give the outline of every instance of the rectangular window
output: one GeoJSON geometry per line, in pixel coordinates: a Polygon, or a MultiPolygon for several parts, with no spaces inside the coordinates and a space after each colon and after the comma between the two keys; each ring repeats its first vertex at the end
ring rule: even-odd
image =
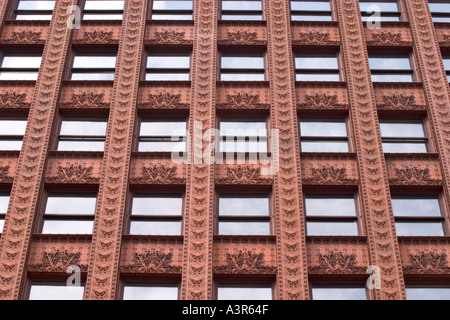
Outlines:
{"type": "Polygon", "coordinates": [[[369,61],[372,77],[373,82],[414,82],[414,72],[411,65],[409,54],[387,55],[373,54],[369,54],[369,61]]]}
{"type": "Polygon", "coordinates": [[[392,196],[392,204],[396,225],[396,231],[398,236],[444,236],[445,234],[443,224],[445,220],[440,208],[440,202],[437,196],[432,197],[420,196],[392,196]]]}
{"type": "Polygon", "coordinates": [[[42,58],[40,53],[29,53],[25,54],[15,53],[5,53],[1,61],[0,74],[0,80],[37,80],[42,58]]]}
{"type": "Polygon", "coordinates": [[[365,23],[369,18],[373,18],[372,20],[376,18],[382,21],[400,21],[401,15],[400,9],[396,0],[386,1],[371,1],[359,0],[362,19],[365,23]]]}
{"type": "Polygon", "coordinates": [[[221,20],[250,20],[257,21],[263,20],[263,13],[262,4],[261,0],[253,0],[247,1],[239,0],[241,1],[225,0],[221,0],[221,20]]]}
{"type": "Polygon", "coordinates": [[[406,122],[382,120],[380,122],[380,126],[384,153],[428,153],[428,139],[426,136],[423,122],[406,122]]]}
{"type": "Polygon", "coordinates": [[[91,55],[87,53],[77,53],[74,58],[73,65],[71,72],[71,80],[82,80],[86,81],[91,80],[103,80],[110,81],[114,80],[115,69],[116,63],[116,54],[107,54],[91,55]]]}
{"type": "Polygon", "coordinates": [[[14,13],[15,20],[51,20],[53,10],[55,5],[55,1],[43,0],[19,0],[18,3],[17,8],[14,13]]]}
{"type": "Polygon", "coordinates": [[[184,152],[186,149],[186,118],[158,119],[148,119],[144,118],[141,122],[140,127],[138,152],[184,152]]]}
{"type": "Polygon", "coordinates": [[[9,204],[10,199],[10,195],[6,193],[0,193],[0,233],[2,233],[4,227],[4,223],[9,204]]]}
{"type": "Polygon", "coordinates": [[[430,0],[429,1],[429,6],[432,16],[433,21],[436,22],[450,23],[450,4],[448,1],[430,0]]]}
{"type": "Polygon", "coordinates": [[[23,137],[25,133],[27,124],[27,120],[18,118],[0,118],[0,150],[8,150],[17,151],[21,150],[23,142],[23,137]]]}
{"type": "Polygon", "coordinates": [[[158,0],[152,0],[151,20],[193,20],[193,0],[176,0],[172,1],[158,0]]]}
{"type": "Polygon", "coordinates": [[[50,193],[48,194],[44,216],[44,221],[42,231],[43,234],[92,234],[97,199],[95,194],[72,194],[50,193]]]}
{"type": "Polygon", "coordinates": [[[367,300],[366,290],[364,286],[345,286],[341,285],[337,286],[319,286],[313,285],[311,289],[312,296],[312,300],[367,300]]]}
{"type": "Polygon", "coordinates": [[[83,13],[83,20],[122,20],[123,16],[124,4],[124,0],[110,0],[106,1],[102,0],[86,0],[85,3],[83,13]]]}
{"type": "Polygon", "coordinates": [[[78,286],[67,286],[66,282],[58,283],[40,283],[36,282],[31,285],[29,297],[29,300],[83,300],[84,296],[84,285],[78,286]]]}
{"type": "Polygon", "coordinates": [[[107,126],[107,120],[99,118],[100,119],[63,118],[60,131],[58,138],[58,144],[57,151],[99,151],[103,152],[105,143],[107,126]]]}
{"type": "Polygon", "coordinates": [[[262,152],[264,153],[268,151],[268,146],[267,125],[265,119],[260,118],[250,119],[240,119],[224,118],[220,120],[220,133],[219,148],[220,152],[233,153],[253,153],[262,152]]]}
{"type": "Polygon", "coordinates": [[[218,204],[218,235],[271,235],[270,216],[270,208],[268,195],[258,195],[242,194],[238,195],[226,194],[219,195],[218,204]]]}
{"type": "Polygon", "coordinates": [[[320,1],[314,0],[310,1],[304,0],[290,0],[291,10],[291,21],[332,21],[332,11],[331,6],[329,0],[320,1]]]}
{"type": "Polygon", "coordinates": [[[239,54],[235,53],[221,53],[220,81],[265,81],[265,69],[264,54],[247,54],[243,53],[239,54]]]}
{"type": "Polygon", "coordinates": [[[166,195],[156,194],[136,194],[133,198],[130,228],[130,234],[139,235],[182,235],[183,204],[183,196],[180,194],[170,194],[166,195]]]}
{"type": "Polygon", "coordinates": [[[307,226],[307,235],[314,236],[330,236],[334,235],[339,236],[354,236],[358,235],[358,228],[357,223],[358,219],[356,207],[355,196],[353,195],[305,195],[305,207],[307,226]]]}
{"type": "Polygon", "coordinates": [[[301,152],[349,152],[349,140],[347,134],[347,127],[345,119],[327,120],[305,119],[300,119],[301,152]]]}
{"type": "Polygon", "coordinates": [[[450,300],[450,286],[446,285],[406,285],[406,294],[407,300],[450,300]]]}
{"type": "Polygon", "coordinates": [[[340,81],[340,73],[337,54],[295,54],[295,65],[296,81],[340,81]]]}
{"type": "Polygon", "coordinates": [[[150,81],[190,81],[190,53],[180,53],[178,54],[149,54],[147,58],[146,75],[145,80],[150,81]]]}
{"type": "Polygon", "coordinates": [[[264,285],[264,284],[259,285],[253,284],[219,284],[217,287],[217,300],[273,300],[272,286],[269,284],[264,285]]]}
{"type": "Polygon", "coordinates": [[[139,284],[133,284],[129,283],[124,285],[123,294],[123,300],[178,300],[179,290],[177,284],[139,284]]]}
{"type": "Polygon", "coordinates": [[[450,82],[450,55],[445,55],[444,54],[443,59],[444,69],[445,67],[448,82],[450,82]]]}

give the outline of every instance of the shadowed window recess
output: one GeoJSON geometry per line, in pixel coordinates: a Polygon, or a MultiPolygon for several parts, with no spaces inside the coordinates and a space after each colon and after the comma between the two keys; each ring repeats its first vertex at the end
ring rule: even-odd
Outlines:
{"type": "Polygon", "coordinates": [[[244,119],[222,118],[220,121],[220,128],[219,151],[227,153],[254,153],[261,152],[266,153],[268,149],[267,124],[265,118],[244,119]]]}
{"type": "Polygon", "coordinates": [[[64,117],[61,124],[60,133],[58,137],[58,142],[57,151],[98,151],[103,152],[105,144],[107,125],[107,119],[101,118],[92,118],[88,119],[84,118],[74,118],[64,117]]]}
{"type": "Polygon", "coordinates": [[[182,235],[182,224],[184,208],[183,198],[183,194],[134,194],[133,199],[130,226],[130,234],[139,235],[182,235]]]}
{"type": "Polygon", "coordinates": [[[43,216],[42,234],[92,234],[96,208],[97,196],[96,194],[55,193],[49,193],[47,198],[44,215],[43,216]]]}
{"type": "Polygon", "coordinates": [[[180,52],[175,54],[156,54],[152,53],[148,55],[147,60],[145,80],[150,81],[190,81],[190,53],[184,53],[180,52]]]}
{"type": "Polygon", "coordinates": [[[349,152],[349,141],[347,133],[347,124],[345,119],[312,119],[301,118],[299,122],[300,123],[301,147],[301,152],[349,152]]]}
{"type": "Polygon", "coordinates": [[[380,120],[380,125],[383,147],[383,151],[386,153],[425,153],[429,152],[429,140],[426,135],[424,125],[422,121],[411,122],[394,120],[380,120]]]}
{"type": "Polygon", "coordinates": [[[143,152],[182,152],[186,151],[186,135],[187,129],[186,118],[174,118],[158,119],[142,118],[140,125],[138,151],[143,152]]]}
{"type": "Polygon", "coordinates": [[[318,54],[295,54],[295,67],[296,81],[340,81],[340,73],[338,59],[338,54],[318,54]]]}
{"type": "Polygon", "coordinates": [[[224,81],[265,81],[265,67],[264,54],[236,53],[222,53],[220,61],[220,76],[219,80],[224,81]]]}
{"type": "Polygon", "coordinates": [[[116,62],[116,57],[115,53],[102,54],[100,53],[96,54],[84,53],[76,53],[74,58],[73,65],[71,72],[71,80],[90,81],[100,80],[109,81],[113,81],[115,72],[116,62]]]}
{"type": "Polygon", "coordinates": [[[410,56],[409,54],[384,55],[380,54],[369,54],[369,61],[372,77],[372,82],[411,82],[415,81],[415,75],[411,65],[410,56]]]}

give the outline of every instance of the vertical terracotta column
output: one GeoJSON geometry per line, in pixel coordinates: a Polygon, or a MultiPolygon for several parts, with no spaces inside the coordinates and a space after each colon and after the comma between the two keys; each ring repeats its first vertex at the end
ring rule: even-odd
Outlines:
{"type": "Polygon", "coordinates": [[[202,133],[206,130],[215,128],[215,104],[217,65],[217,31],[218,1],[208,0],[195,0],[194,5],[194,39],[191,74],[192,80],[192,90],[189,129],[192,139],[190,159],[186,187],[186,209],[184,239],[184,249],[181,294],[182,299],[193,300],[212,299],[212,262],[214,199],[214,163],[208,164],[202,158],[202,154],[209,152],[212,157],[214,152],[207,147],[211,142],[202,141],[202,133]],[[201,123],[202,129],[201,131],[195,129],[195,123],[201,123]]]}
{"type": "Polygon", "coordinates": [[[279,164],[279,171],[274,175],[273,200],[274,208],[275,233],[277,237],[277,260],[278,264],[277,285],[277,298],[285,300],[290,299],[309,300],[308,274],[306,252],[306,234],[300,166],[299,132],[295,98],[294,61],[291,43],[290,12],[290,0],[278,0],[276,1],[266,1],[266,14],[268,26],[268,36],[267,73],[270,81],[271,103],[271,127],[279,131],[279,141],[273,135],[271,143],[278,149],[278,154],[275,153],[275,159],[279,164]]]}
{"type": "Polygon", "coordinates": [[[354,143],[356,148],[360,177],[360,197],[363,210],[362,215],[365,222],[371,264],[380,268],[381,272],[381,289],[373,291],[373,299],[405,299],[403,274],[398,243],[395,231],[395,225],[390,198],[390,192],[386,166],[383,150],[374,90],[371,78],[365,35],[360,13],[358,0],[336,0],[342,43],[341,47],[343,55],[351,107],[350,116],[353,125],[354,143]]]}
{"type": "Polygon", "coordinates": [[[146,17],[147,13],[147,0],[126,0],[125,5],[116,68],[108,126],[107,139],[105,147],[93,235],[89,268],[85,291],[85,299],[100,300],[115,299],[119,273],[119,262],[125,212],[125,204],[128,188],[129,174],[133,133],[136,114],[136,105],[143,50],[146,17]]]}
{"type": "Polygon", "coordinates": [[[27,255],[31,236],[36,219],[39,215],[38,208],[38,199],[42,190],[43,177],[55,114],[66,58],[72,30],[68,29],[67,24],[69,17],[67,10],[68,6],[77,5],[77,0],[57,0],[55,6],[49,28],[49,36],[43,51],[37,84],[34,90],[27,126],[11,192],[10,203],[0,244],[0,299],[20,299],[22,288],[25,281],[27,255]]]}
{"type": "Polygon", "coordinates": [[[450,208],[450,135],[450,93],[449,86],[436,33],[427,0],[411,0],[405,1],[413,37],[415,54],[416,54],[424,88],[428,103],[429,110],[428,114],[430,127],[434,138],[435,151],[440,154],[440,162],[443,175],[444,185],[444,192],[446,197],[447,213],[450,208]]]}
{"type": "Polygon", "coordinates": [[[7,18],[9,14],[9,12],[7,11],[13,3],[15,1],[11,0],[3,0],[0,4],[0,31],[3,29],[4,23],[7,18]]]}

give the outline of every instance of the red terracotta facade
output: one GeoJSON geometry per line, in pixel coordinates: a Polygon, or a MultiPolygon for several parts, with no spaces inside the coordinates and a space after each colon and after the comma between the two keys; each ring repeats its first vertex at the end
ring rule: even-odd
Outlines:
{"type": "MultiPolygon", "coordinates": [[[[22,151],[18,152],[0,152],[0,185],[12,193],[0,244],[0,299],[26,299],[31,279],[62,279],[68,264],[76,264],[81,268],[85,287],[85,299],[99,300],[120,299],[122,279],[179,279],[181,299],[214,299],[216,279],[262,280],[274,283],[274,299],[309,300],[311,282],[332,283],[338,281],[365,283],[367,267],[375,265],[381,268],[381,289],[369,290],[369,299],[406,299],[405,284],[410,280],[429,282],[450,281],[450,237],[397,237],[391,201],[391,191],[441,193],[446,227],[450,231],[450,93],[441,53],[450,50],[450,28],[445,24],[433,23],[427,0],[401,0],[403,22],[383,23],[381,29],[369,29],[362,23],[357,0],[332,0],[334,22],[291,22],[289,0],[264,1],[264,22],[220,21],[218,1],[194,0],[194,21],[150,21],[148,0],[126,0],[123,21],[82,22],[81,29],[67,29],[67,6],[82,4],[80,0],[57,0],[51,22],[16,21],[9,19],[14,0],[0,2],[0,47],[4,49],[29,48],[43,51],[38,81],[0,81],[0,115],[29,115],[22,151]],[[174,164],[169,155],[135,152],[137,116],[152,114],[189,116],[189,132],[194,136],[194,123],[200,120],[204,128],[216,128],[219,115],[262,115],[268,117],[270,128],[279,130],[279,170],[273,177],[261,176],[259,165],[197,164],[195,152],[190,155],[192,164],[174,164]],[[141,190],[176,188],[185,192],[184,236],[134,236],[125,234],[130,212],[130,187],[141,190]],[[357,190],[363,231],[360,236],[344,237],[307,236],[303,197],[305,190],[357,190]],[[272,236],[215,236],[217,190],[271,191],[272,236]],[[76,190],[99,190],[93,235],[44,235],[36,232],[41,219],[44,190],[48,187],[76,190]],[[297,116],[337,113],[349,115],[353,152],[341,154],[301,153],[297,116]],[[109,115],[105,152],[67,152],[53,150],[59,112],[71,114],[109,115]],[[383,154],[378,115],[397,117],[413,113],[427,116],[433,152],[422,154],[383,154]],[[265,52],[267,82],[218,82],[218,49],[222,47],[265,52]],[[146,48],[192,51],[191,81],[149,83],[142,80],[146,48]],[[67,77],[73,47],[100,51],[106,48],[117,50],[117,62],[114,81],[68,81],[67,77]],[[342,82],[295,82],[293,47],[320,52],[340,51],[342,82]],[[412,52],[419,83],[372,83],[367,51],[412,52]],[[170,256],[170,262],[163,267],[137,266],[135,257],[153,250],[170,256]],[[261,262],[248,268],[231,268],[227,259],[240,252],[262,257],[261,262]],[[441,259],[438,267],[432,262],[441,259]]],[[[190,147],[209,153],[207,140],[190,147]]]]}

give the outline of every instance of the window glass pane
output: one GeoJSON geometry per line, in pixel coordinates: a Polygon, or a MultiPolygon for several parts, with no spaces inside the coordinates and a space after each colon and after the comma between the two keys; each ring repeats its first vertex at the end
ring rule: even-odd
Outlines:
{"type": "Polygon", "coordinates": [[[347,137],[346,123],[344,121],[340,122],[334,121],[301,121],[300,124],[302,138],[306,136],[313,137],[328,136],[337,137],[347,137]]]}
{"type": "Polygon", "coordinates": [[[10,199],[10,196],[6,194],[0,194],[0,214],[5,214],[7,212],[10,199]]]}
{"type": "Polygon", "coordinates": [[[406,292],[407,300],[450,300],[450,288],[429,287],[425,288],[417,287],[418,288],[406,286],[406,292]]]}
{"type": "Polygon", "coordinates": [[[334,141],[332,142],[320,141],[308,142],[302,141],[301,144],[301,151],[304,152],[349,152],[349,147],[347,142],[338,142],[334,141]]]}
{"type": "Polygon", "coordinates": [[[85,7],[83,7],[87,10],[123,10],[124,6],[124,1],[122,0],[110,0],[106,1],[98,0],[87,0],[85,3],[85,7]]]}
{"type": "Polygon", "coordinates": [[[154,0],[153,3],[153,9],[156,10],[192,10],[193,8],[193,3],[192,1],[188,1],[178,0],[180,1],[174,0],[170,1],[170,0],[165,1],[163,0],[154,0]]]}
{"type": "Polygon", "coordinates": [[[229,141],[221,141],[220,143],[219,150],[222,152],[237,153],[235,152],[244,153],[259,153],[257,152],[266,153],[267,151],[267,141],[256,141],[256,138],[250,138],[250,141],[243,141],[243,139],[239,139],[238,141],[233,141],[232,139],[229,141]]]}
{"type": "Polygon", "coordinates": [[[135,286],[125,285],[124,288],[123,299],[126,300],[178,300],[178,287],[174,286],[135,286]]]}
{"type": "Polygon", "coordinates": [[[310,56],[306,57],[296,57],[295,60],[296,68],[299,69],[338,69],[338,64],[336,56],[310,56]]]}
{"type": "Polygon", "coordinates": [[[55,5],[55,1],[38,0],[34,1],[30,0],[26,1],[22,0],[19,2],[18,9],[21,10],[53,10],[55,5]]]}
{"type": "Polygon", "coordinates": [[[114,56],[109,55],[105,56],[75,56],[73,66],[75,68],[115,68],[116,62],[116,57],[114,56]]]}
{"type": "Polygon", "coordinates": [[[413,76],[410,74],[405,75],[393,74],[380,75],[372,74],[371,78],[373,82],[413,82],[413,76]]]}
{"type": "Polygon", "coordinates": [[[219,234],[222,235],[270,235],[270,224],[267,222],[228,222],[221,221],[223,222],[219,222],[219,234]]]}
{"type": "Polygon", "coordinates": [[[147,72],[145,78],[146,81],[189,81],[190,79],[190,74],[188,73],[161,73],[147,72]]]}
{"type": "Polygon", "coordinates": [[[222,73],[220,76],[220,80],[223,81],[264,81],[265,77],[264,73],[254,73],[256,74],[250,73],[222,73]]]}
{"type": "Polygon", "coordinates": [[[432,12],[449,13],[450,13],[450,3],[431,3],[430,1],[429,5],[431,13],[432,12]]]}
{"type": "Polygon", "coordinates": [[[450,23],[450,18],[447,17],[443,18],[437,17],[433,17],[433,22],[437,22],[450,23]]]}
{"type": "Polygon", "coordinates": [[[105,142],[103,141],[59,141],[57,150],[60,151],[96,151],[103,152],[104,150],[105,142]]]}
{"type": "Polygon", "coordinates": [[[393,137],[418,138],[424,138],[425,136],[424,128],[422,123],[401,123],[385,122],[381,122],[380,125],[381,133],[382,137],[386,138],[393,137]]]}
{"type": "Polygon", "coordinates": [[[443,59],[444,67],[445,69],[449,71],[450,71],[450,58],[445,58],[443,59]]]}
{"type": "Polygon", "coordinates": [[[221,67],[224,69],[234,68],[239,69],[264,69],[264,60],[262,56],[222,56],[221,61],[221,67]]]}
{"type": "Polygon", "coordinates": [[[267,133],[266,122],[261,120],[262,121],[243,122],[245,121],[232,121],[222,120],[220,123],[220,132],[221,136],[234,136],[239,137],[237,136],[254,137],[266,137],[267,133]]]}
{"type": "Polygon", "coordinates": [[[170,121],[143,120],[141,123],[140,136],[153,136],[176,137],[182,137],[186,135],[186,120],[170,121]]]}
{"type": "Polygon", "coordinates": [[[219,214],[227,216],[234,215],[255,215],[259,216],[264,215],[269,215],[269,201],[268,197],[250,197],[252,196],[244,197],[229,197],[221,196],[219,199],[219,214]]]}
{"type": "Polygon", "coordinates": [[[130,234],[135,235],[181,235],[181,225],[182,225],[181,221],[131,221],[130,230],[130,234]]]}
{"type": "MultiPolygon", "coordinates": [[[[250,21],[250,20],[254,21],[258,21],[262,20],[262,15],[230,15],[222,14],[221,20],[246,20],[250,21]]],[[[244,10],[243,12],[245,12],[244,10]]]]}
{"type": "Polygon", "coordinates": [[[296,81],[331,81],[335,82],[336,81],[340,81],[340,75],[338,74],[305,74],[297,73],[296,76],[296,81]]]}
{"type": "Polygon", "coordinates": [[[63,120],[62,123],[60,133],[62,135],[90,136],[106,136],[107,122],[106,120],[63,120]]]}
{"type": "Polygon", "coordinates": [[[272,291],[271,287],[232,287],[224,286],[222,287],[218,287],[218,300],[272,300],[272,291]]]}
{"type": "Polygon", "coordinates": [[[19,14],[17,15],[16,16],[16,20],[51,20],[52,16],[50,15],[25,15],[19,14]]]}
{"type": "Polygon", "coordinates": [[[343,287],[339,288],[324,288],[312,287],[312,299],[315,300],[367,300],[366,292],[364,287],[358,288],[347,288],[343,287]]]}
{"type": "Polygon", "coordinates": [[[123,19],[123,15],[121,14],[92,14],[86,13],[83,15],[83,19],[86,20],[121,20],[123,19]]]}
{"type": "Polygon", "coordinates": [[[184,142],[140,142],[139,144],[138,151],[143,152],[184,152],[186,149],[186,143],[184,142]]]}
{"type": "Polygon", "coordinates": [[[0,122],[0,136],[3,135],[24,135],[26,130],[27,120],[19,120],[1,119],[0,122]]]}
{"type": "Polygon", "coordinates": [[[44,285],[32,284],[30,292],[29,300],[83,300],[84,292],[84,286],[76,286],[56,285],[44,285]]]}
{"type": "Polygon", "coordinates": [[[339,236],[354,236],[358,235],[358,231],[357,227],[356,222],[307,222],[307,235],[322,236],[334,235],[339,236]]]}
{"type": "Polygon", "coordinates": [[[189,68],[190,66],[190,56],[149,56],[147,59],[147,68],[164,68],[168,69],[177,68],[189,68]]]}
{"type": "Polygon", "coordinates": [[[42,233],[45,234],[92,234],[93,227],[94,221],[64,220],[59,221],[55,220],[47,220],[44,221],[42,233]]]}
{"type": "Polygon", "coordinates": [[[37,80],[38,76],[38,72],[0,72],[0,80],[28,80],[33,81],[37,80]]]}
{"type": "Polygon", "coordinates": [[[2,67],[5,68],[34,68],[38,69],[40,66],[42,58],[41,56],[15,56],[5,55],[2,62],[2,67]]]}
{"type": "MultiPolygon", "coordinates": [[[[380,19],[380,21],[386,21],[384,22],[391,21],[400,21],[400,17],[395,17],[381,16],[380,19]]],[[[368,21],[370,17],[366,16],[362,16],[362,21],[364,22],[368,21]]]]}
{"type": "Polygon", "coordinates": [[[440,208],[439,199],[437,198],[407,198],[401,198],[393,197],[392,200],[393,211],[395,216],[426,216],[437,217],[442,216],[440,208]]]}
{"type": "Polygon", "coordinates": [[[353,196],[345,197],[310,197],[305,197],[306,214],[309,216],[355,216],[356,214],[355,201],[353,196]]]}
{"type": "Polygon", "coordinates": [[[332,21],[332,19],[331,15],[323,15],[325,16],[319,15],[292,15],[291,18],[294,21],[332,21]]]}
{"type": "Polygon", "coordinates": [[[183,211],[183,200],[182,196],[177,196],[137,196],[133,197],[133,201],[132,212],[133,215],[181,215],[183,211]]]}
{"type": "Polygon", "coordinates": [[[95,73],[84,73],[86,72],[81,73],[77,73],[73,72],[71,78],[71,80],[75,80],[94,81],[98,80],[101,81],[113,81],[114,79],[114,74],[113,72],[95,73]]]}
{"type": "Polygon", "coordinates": [[[192,15],[169,15],[157,14],[153,13],[152,15],[152,19],[155,20],[192,20],[192,15]]]}
{"type": "Polygon", "coordinates": [[[412,222],[396,222],[396,230],[397,236],[444,236],[443,226],[441,222],[418,222],[416,223],[412,222]]]}
{"type": "Polygon", "coordinates": [[[262,10],[262,6],[261,1],[234,1],[222,0],[222,10],[235,10],[244,11],[248,10],[253,11],[262,10]]]}
{"type": "Polygon", "coordinates": [[[383,151],[386,153],[426,153],[428,152],[426,143],[408,143],[404,142],[406,143],[383,143],[383,151]]]}
{"type": "Polygon", "coordinates": [[[22,140],[18,141],[10,140],[0,140],[0,150],[16,151],[20,151],[22,147],[23,143],[23,141],[22,140]]]}
{"type": "Polygon", "coordinates": [[[47,202],[45,213],[48,214],[84,214],[91,215],[95,214],[96,200],[97,200],[96,196],[89,196],[85,195],[75,196],[65,196],[49,195],[47,202]]]}
{"type": "Polygon", "coordinates": [[[291,1],[291,10],[302,11],[331,11],[330,1],[291,1]]]}
{"type": "Polygon", "coordinates": [[[0,218],[0,235],[3,231],[4,227],[4,218],[0,218]]]}
{"type": "Polygon", "coordinates": [[[397,12],[399,11],[397,3],[397,1],[385,2],[365,2],[359,1],[360,5],[361,11],[366,12],[367,12],[367,9],[371,6],[377,6],[381,12],[397,12]]]}
{"type": "Polygon", "coordinates": [[[376,56],[370,56],[369,59],[370,68],[373,70],[411,70],[411,66],[410,61],[408,56],[402,57],[396,57],[376,56]]]}

